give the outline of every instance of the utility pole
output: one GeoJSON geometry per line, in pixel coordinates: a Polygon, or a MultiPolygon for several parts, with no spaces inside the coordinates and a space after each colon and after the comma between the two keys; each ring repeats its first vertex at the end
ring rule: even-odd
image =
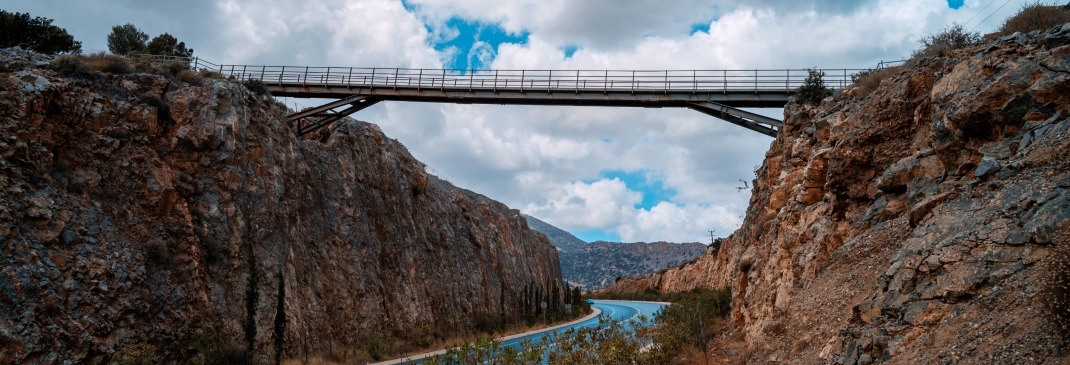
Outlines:
{"type": "Polygon", "coordinates": [[[714,236],[715,230],[710,230],[709,232],[708,230],[710,237],[710,245],[711,245],[715,242],[715,238],[714,236]]]}

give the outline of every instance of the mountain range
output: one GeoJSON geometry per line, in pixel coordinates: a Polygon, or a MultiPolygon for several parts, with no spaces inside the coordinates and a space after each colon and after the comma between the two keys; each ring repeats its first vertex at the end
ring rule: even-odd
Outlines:
{"type": "Polygon", "coordinates": [[[557,249],[563,277],[572,284],[587,290],[601,289],[623,278],[649,274],[675,267],[694,260],[706,252],[708,246],[700,242],[682,243],[658,242],[635,242],[625,243],[600,241],[588,243],[561,229],[531,216],[525,215],[529,227],[544,234],[557,249]]]}

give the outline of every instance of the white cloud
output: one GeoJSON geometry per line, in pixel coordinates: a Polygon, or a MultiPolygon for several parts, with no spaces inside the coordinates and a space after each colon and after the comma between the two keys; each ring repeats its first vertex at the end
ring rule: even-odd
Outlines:
{"type": "Polygon", "coordinates": [[[724,236],[741,224],[742,220],[738,213],[725,207],[694,204],[679,205],[666,202],[661,202],[649,210],[643,210],[638,212],[634,223],[620,226],[617,231],[623,241],[628,242],[641,241],[646,242],[663,240],[673,242],[708,242],[708,231],[713,229],[716,236],[724,236]]]}
{"type": "Polygon", "coordinates": [[[573,182],[551,192],[552,196],[543,204],[534,204],[527,206],[524,210],[546,217],[552,217],[558,222],[560,228],[576,230],[600,229],[619,226],[633,221],[636,211],[631,207],[642,200],[642,196],[636,192],[629,190],[625,183],[618,179],[602,179],[590,183],[582,182],[573,182]]]}

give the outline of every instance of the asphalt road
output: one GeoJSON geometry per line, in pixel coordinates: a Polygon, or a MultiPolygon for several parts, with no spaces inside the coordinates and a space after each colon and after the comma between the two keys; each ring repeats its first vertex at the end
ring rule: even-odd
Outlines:
{"type": "MultiPolygon", "coordinates": [[[[644,315],[651,321],[656,312],[669,303],[628,301],[594,300],[592,306],[602,314],[607,315],[613,319],[625,322],[631,319],[638,319],[638,315],[644,315]]],[[[522,341],[529,339],[538,344],[542,342],[544,338],[558,332],[563,332],[572,328],[595,327],[598,323],[598,316],[589,316],[581,320],[567,324],[505,337],[499,339],[503,346],[518,347],[522,341]]],[[[443,354],[445,350],[436,351],[373,364],[375,365],[419,363],[420,359],[443,354]]]]}

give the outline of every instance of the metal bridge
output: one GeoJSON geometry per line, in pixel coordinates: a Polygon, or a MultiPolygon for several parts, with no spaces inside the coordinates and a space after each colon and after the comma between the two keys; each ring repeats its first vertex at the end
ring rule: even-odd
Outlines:
{"type": "MultiPolygon", "coordinates": [[[[235,65],[219,65],[195,58],[188,60],[193,68],[214,71],[240,81],[260,81],[273,96],[308,98],[337,99],[332,102],[292,114],[286,119],[300,136],[309,133],[381,101],[400,101],[475,104],[554,105],[662,108],[667,107],[689,108],[769,136],[775,137],[782,124],[779,120],[739,109],[750,108],[783,107],[809,74],[806,69],[738,70],[482,70],[235,65]]],[[[826,85],[831,88],[844,88],[852,83],[851,76],[865,69],[822,69],[826,85]]]]}

